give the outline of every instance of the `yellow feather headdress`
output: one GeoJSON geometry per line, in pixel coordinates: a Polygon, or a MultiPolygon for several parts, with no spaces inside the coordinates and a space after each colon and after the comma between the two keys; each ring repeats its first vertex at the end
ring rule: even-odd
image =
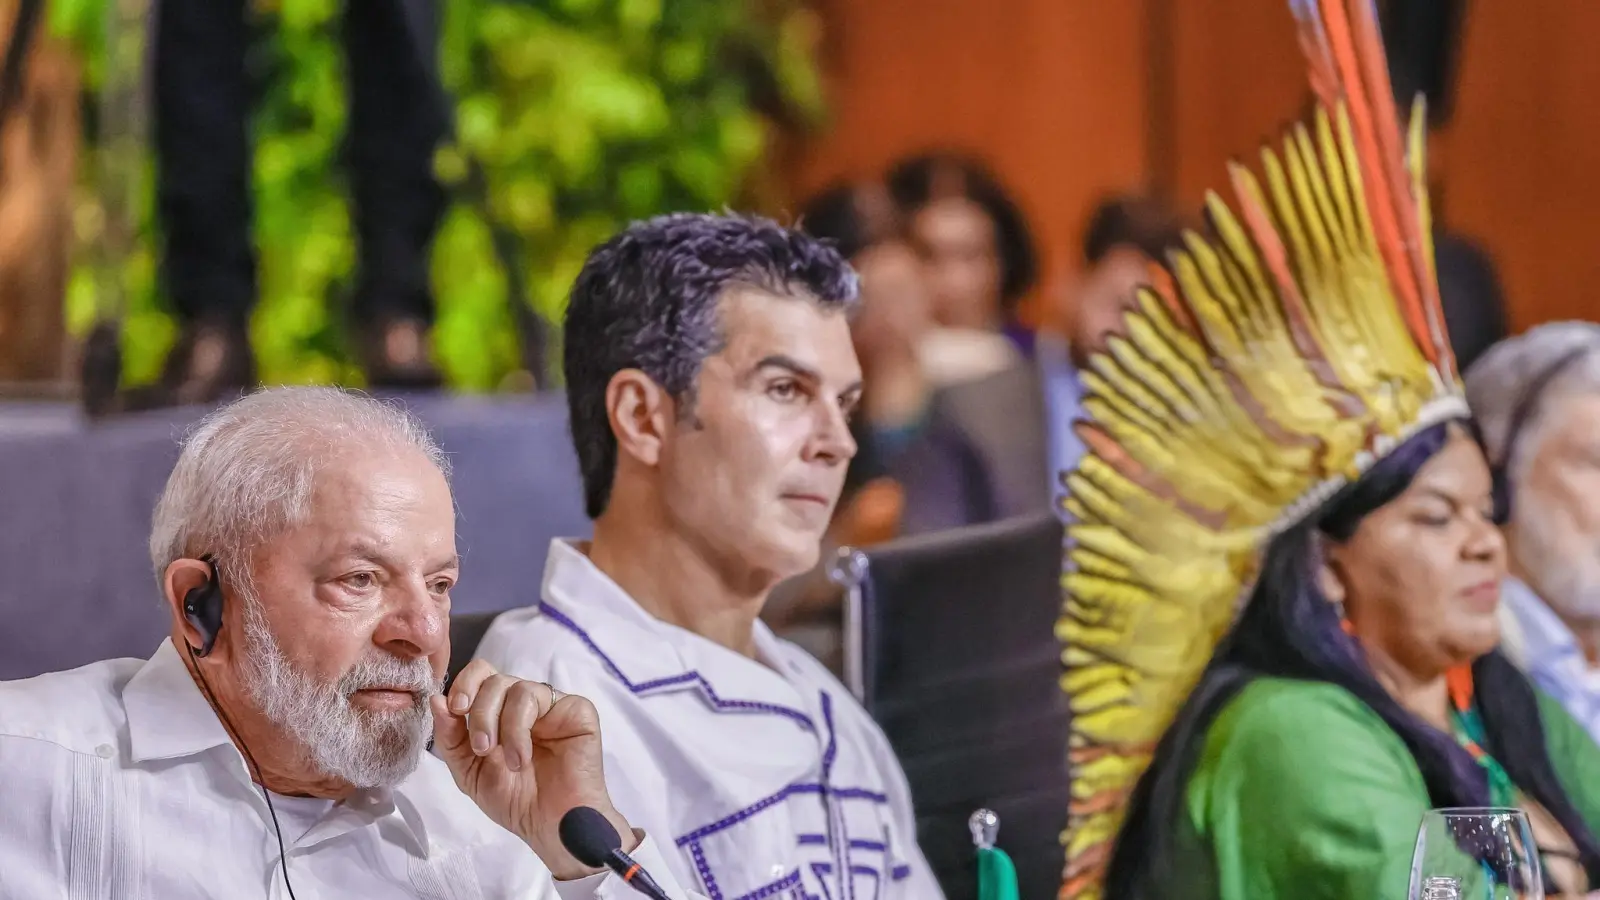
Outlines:
{"type": "Polygon", "coordinates": [[[1077,426],[1089,451],[1068,478],[1069,550],[1063,615],[1058,626],[1072,717],[1070,756],[1072,781],[1063,900],[1096,900],[1128,796],[1243,602],[1269,538],[1299,521],[1415,432],[1468,413],[1438,301],[1424,169],[1424,120],[1421,101],[1414,106],[1404,152],[1375,11],[1369,0],[1290,0],[1319,105],[1313,120],[1261,153],[1265,184],[1242,165],[1230,169],[1237,214],[1213,193],[1205,201],[1215,236],[1190,235],[1169,261],[1176,286],[1142,290],[1124,331],[1083,372],[1086,420],[1077,426]]]}

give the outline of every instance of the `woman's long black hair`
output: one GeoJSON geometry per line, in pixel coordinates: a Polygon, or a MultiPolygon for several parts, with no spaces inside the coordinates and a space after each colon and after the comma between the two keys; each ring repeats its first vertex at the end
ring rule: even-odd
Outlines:
{"type": "MultiPolygon", "coordinates": [[[[1402,494],[1423,464],[1442,448],[1460,422],[1431,427],[1417,434],[1300,524],[1276,538],[1266,552],[1261,573],[1243,612],[1157,748],[1151,765],[1135,789],[1108,868],[1105,896],[1109,900],[1154,900],[1183,873],[1174,871],[1176,839],[1186,808],[1187,786],[1212,721],[1247,684],[1261,676],[1329,682],[1345,688],[1374,710],[1403,741],[1418,764],[1434,807],[1482,807],[1491,805],[1487,774],[1457,741],[1406,710],[1379,684],[1354,639],[1343,634],[1336,609],[1317,587],[1317,534],[1336,542],[1348,541],[1363,518],[1402,494]]],[[[1549,758],[1535,695],[1530,682],[1496,650],[1473,664],[1476,700],[1487,732],[1486,751],[1502,764],[1516,786],[1546,808],[1572,838],[1592,881],[1600,874],[1600,847],[1562,787],[1549,758]]]]}

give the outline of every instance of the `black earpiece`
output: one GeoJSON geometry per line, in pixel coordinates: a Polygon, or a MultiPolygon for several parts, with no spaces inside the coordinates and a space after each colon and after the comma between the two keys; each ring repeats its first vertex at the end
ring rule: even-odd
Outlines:
{"type": "Polygon", "coordinates": [[[1506,430],[1499,459],[1490,463],[1496,523],[1508,522],[1512,511],[1513,489],[1509,472],[1521,434],[1536,416],[1546,392],[1557,378],[1590,354],[1593,347],[1587,345],[1574,348],[1563,354],[1531,380],[1518,398],[1506,430]]]}
{"type": "Polygon", "coordinates": [[[212,650],[223,622],[223,594],[219,573],[212,556],[208,554],[200,558],[209,567],[209,576],[205,583],[186,592],[183,601],[184,617],[199,634],[201,641],[201,646],[189,648],[196,657],[206,657],[212,650]]]}

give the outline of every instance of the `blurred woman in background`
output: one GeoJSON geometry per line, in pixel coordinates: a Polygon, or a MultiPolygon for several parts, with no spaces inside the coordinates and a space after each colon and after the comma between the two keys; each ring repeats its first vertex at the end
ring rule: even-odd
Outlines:
{"type": "Polygon", "coordinates": [[[930,290],[932,315],[939,328],[931,332],[920,347],[926,373],[939,386],[990,375],[1015,363],[1019,355],[1031,352],[1031,333],[1017,321],[1017,306],[1038,280],[1038,261],[1033,239],[1019,206],[982,163],[959,154],[933,153],[909,158],[894,166],[887,177],[888,188],[904,216],[909,237],[923,260],[930,290]]]}
{"type": "Polygon", "coordinates": [[[928,293],[922,267],[906,236],[896,209],[885,187],[875,182],[838,184],[813,198],[803,209],[798,224],[807,232],[834,242],[861,277],[861,305],[850,327],[863,372],[864,386],[861,404],[851,429],[859,448],[848,473],[836,529],[841,542],[856,545],[878,542],[894,535],[899,507],[898,491],[887,478],[889,462],[918,433],[928,401],[929,390],[918,349],[932,325],[928,293]]]}
{"type": "Polygon", "coordinates": [[[851,430],[857,445],[818,569],[778,586],[771,596],[762,615],[771,628],[806,648],[836,672],[841,670],[840,589],[827,575],[836,546],[867,547],[898,535],[905,501],[902,486],[889,475],[890,462],[917,436],[923,424],[931,392],[920,349],[933,327],[924,267],[908,239],[896,207],[884,185],[874,182],[849,182],[836,185],[813,197],[803,208],[796,224],[808,233],[833,241],[861,277],[861,304],[851,324],[851,334],[863,372],[864,390],[851,430]]]}

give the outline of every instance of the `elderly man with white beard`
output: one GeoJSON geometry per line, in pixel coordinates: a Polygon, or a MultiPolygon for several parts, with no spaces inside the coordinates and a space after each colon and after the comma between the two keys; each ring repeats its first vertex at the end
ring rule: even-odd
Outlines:
{"type": "Polygon", "coordinates": [[[1511,575],[1503,586],[1501,612],[1504,650],[1600,741],[1600,326],[1579,321],[1546,324],[1492,346],[1470,369],[1465,378],[1469,402],[1480,427],[1488,458],[1495,464],[1503,487],[1501,500],[1511,575]]]}
{"type": "Polygon", "coordinates": [[[376,401],[324,387],[263,391],[213,413],[189,436],[154,514],[150,546],[155,575],[172,621],[171,635],[149,660],[113,660],[0,686],[0,898],[427,898],[467,900],[636,896],[622,878],[582,865],[560,845],[558,822],[574,806],[592,806],[615,826],[625,849],[681,898],[650,838],[628,827],[605,790],[597,716],[587,700],[500,674],[479,661],[459,675],[447,699],[439,692],[449,652],[449,596],[458,576],[453,507],[443,454],[414,419],[376,401]],[[431,735],[441,759],[424,752],[431,735]]]}

